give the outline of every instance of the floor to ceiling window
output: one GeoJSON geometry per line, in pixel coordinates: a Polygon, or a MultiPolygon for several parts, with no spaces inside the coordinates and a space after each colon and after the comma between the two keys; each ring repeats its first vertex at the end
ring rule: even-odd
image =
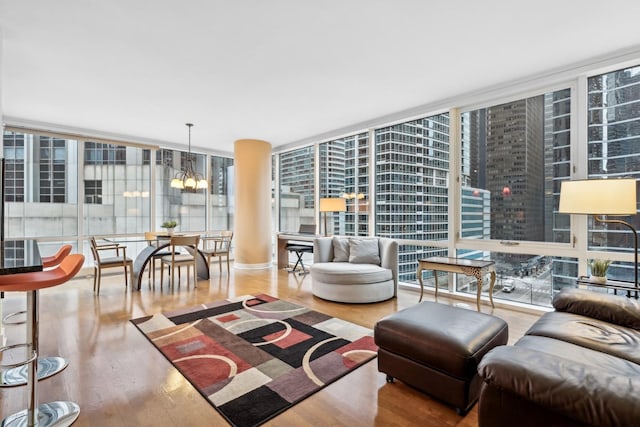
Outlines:
{"type": "Polygon", "coordinates": [[[316,224],[315,204],[315,153],[313,145],[284,153],[280,156],[279,171],[279,181],[280,185],[279,198],[279,205],[280,231],[297,232],[301,224],[316,224]]]}
{"type": "Polygon", "coordinates": [[[210,194],[210,229],[215,230],[232,230],[234,225],[233,198],[233,159],[211,155],[210,166],[209,192],[210,194]]]}
{"type": "MultiPolygon", "coordinates": [[[[568,243],[569,235],[567,231],[568,215],[557,214],[560,182],[570,177],[570,121],[571,89],[558,90],[466,112],[461,115],[461,235],[466,239],[493,241],[509,250],[492,250],[495,246],[488,246],[486,250],[458,250],[458,256],[495,261],[498,279],[496,296],[511,300],[532,303],[533,294],[540,298],[538,304],[549,305],[553,290],[568,285],[562,276],[554,279],[552,269],[553,258],[532,251],[527,242],[550,242],[568,243]]],[[[458,290],[476,293],[474,289],[466,288],[470,282],[459,277],[458,290]]]]}
{"type": "Polygon", "coordinates": [[[416,282],[417,259],[446,254],[446,249],[425,246],[411,242],[446,242],[448,238],[448,190],[450,182],[449,171],[449,113],[443,113],[375,130],[375,157],[376,161],[375,194],[376,223],[375,235],[408,241],[399,248],[399,277],[401,281],[416,282]]]}
{"type": "Polygon", "coordinates": [[[150,188],[151,167],[147,149],[86,141],[84,145],[83,189],[84,193],[83,201],[84,231],[87,235],[134,234],[144,230],[151,230],[150,211],[151,207],[150,188]]]}
{"type": "Polygon", "coordinates": [[[74,140],[34,134],[5,131],[3,137],[3,151],[6,166],[5,221],[5,238],[64,236],[67,237],[78,236],[78,142],[74,140]]]}
{"type": "MultiPolygon", "coordinates": [[[[588,140],[587,145],[588,157],[587,178],[640,178],[640,66],[636,66],[594,76],[588,78],[588,140]]],[[[620,252],[630,254],[634,250],[633,234],[621,225],[596,223],[591,216],[588,220],[588,241],[590,250],[620,252]]],[[[611,279],[634,281],[633,263],[617,261],[612,264],[607,274],[611,279]]],[[[640,216],[636,215],[625,219],[637,229],[640,227],[640,216]]]]}
{"type": "Polygon", "coordinates": [[[5,160],[5,181],[4,197],[5,205],[5,239],[25,238],[45,238],[40,248],[42,255],[49,255],[55,252],[60,243],[51,244],[46,242],[47,239],[55,239],[73,244],[77,251],[78,219],[78,144],[76,140],[37,134],[11,131],[5,131],[3,135],[3,156],[5,160]]]}
{"type": "Polygon", "coordinates": [[[174,220],[178,223],[177,230],[181,232],[204,231],[207,227],[206,217],[207,213],[206,198],[206,189],[200,189],[193,192],[170,187],[171,179],[184,168],[188,160],[191,159],[194,171],[205,176],[206,155],[175,150],[161,149],[156,152],[156,204],[155,208],[157,226],[168,220],[174,220]]]}
{"type": "Polygon", "coordinates": [[[345,198],[346,212],[327,212],[322,214],[328,217],[327,235],[365,236],[368,234],[369,202],[368,180],[369,170],[369,154],[368,133],[363,133],[322,143],[319,147],[319,198],[345,198]]]}

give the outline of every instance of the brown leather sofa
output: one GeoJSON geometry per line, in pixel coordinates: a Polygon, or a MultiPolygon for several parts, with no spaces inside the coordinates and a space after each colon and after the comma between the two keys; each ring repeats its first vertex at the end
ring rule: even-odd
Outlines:
{"type": "Polygon", "coordinates": [[[635,299],[577,289],[565,289],[556,295],[553,301],[555,311],[544,314],[514,346],[496,347],[485,355],[477,369],[484,382],[479,399],[479,427],[526,426],[560,426],[564,427],[583,426],[640,426],[640,303],[635,299]]]}

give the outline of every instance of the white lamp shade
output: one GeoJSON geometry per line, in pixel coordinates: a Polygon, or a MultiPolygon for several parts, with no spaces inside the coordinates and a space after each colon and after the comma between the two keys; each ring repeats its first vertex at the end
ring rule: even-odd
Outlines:
{"type": "Polygon", "coordinates": [[[185,180],[184,186],[188,189],[195,189],[196,187],[196,181],[193,177],[189,177],[185,180]]]}
{"type": "Polygon", "coordinates": [[[342,212],[346,211],[346,200],[342,198],[321,198],[319,205],[319,212],[342,212]]]}
{"type": "Polygon", "coordinates": [[[637,213],[636,198],[636,179],[595,179],[593,180],[585,180],[565,181],[561,183],[561,188],[559,206],[559,213],[597,215],[632,215],[637,213]]]}
{"type": "Polygon", "coordinates": [[[173,178],[170,185],[171,187],[172,188],[184,189],[183,181],[177,178],[173,178]]]}

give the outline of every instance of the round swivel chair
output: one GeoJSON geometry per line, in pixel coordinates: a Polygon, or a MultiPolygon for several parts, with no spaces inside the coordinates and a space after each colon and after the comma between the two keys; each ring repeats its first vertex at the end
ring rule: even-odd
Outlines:
{"type": "Polygon", "coordinates": [[[27,360],[13,365],[5,365],[5,367],[17,367],[21,365],[27,365],[27,383],[28,387],[27,404],[27,409],[9,416],[2,421],[2,426],[37,426],[42,427],[71,425],[78,417],[80,409],[76,403],[67,401],[60,401],[38,404],[37,389],[38,378],[37,374],[39,311],[39,290],[50,287],[61,285],[74,277],[82,267],[84,260],[84,256],[80,254],[73,254],[66,257],[58,267],[46,271],[4,275],[0,276],[0,291],[20,291],[27,292],[27,343],[8,346],[0,348],[0,352],[19,347],[27,347],[27,360]]]}

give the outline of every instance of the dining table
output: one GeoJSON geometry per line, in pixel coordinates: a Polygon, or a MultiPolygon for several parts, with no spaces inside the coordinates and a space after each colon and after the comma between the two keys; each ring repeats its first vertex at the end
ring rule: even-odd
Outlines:
{"type": "MultiPolygon", "coordinates": [[[[141,289],[143,274],[148,263],[150,263],[154,254],[161,252],[165,249],[170,246],[171,236],[188,235],[190,233],[179,234],[175,233],[171,235],[167,234],[156,234],[156,238],[154,242],[143,248],[137,255],[133,262],[133,285],[137,290],[141,289]]],[[[197,275],[200,280],[209,280],[209,266],[205,254],[198,248],[194,248],[186,245],[185,248],[191,255],[197,254],[196,259],[196,263],[197,275]]]]}

